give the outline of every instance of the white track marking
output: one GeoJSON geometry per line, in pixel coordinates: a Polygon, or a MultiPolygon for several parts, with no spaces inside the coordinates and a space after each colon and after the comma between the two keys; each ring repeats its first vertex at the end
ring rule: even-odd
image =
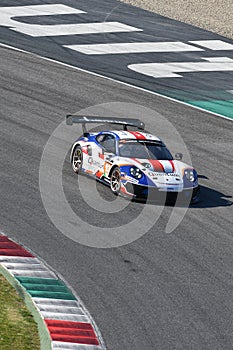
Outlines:
{"type": "Polygon", "coordinates": [[[174,98],[163,95],[157,92],[154,92],[144,88],[112,78],[84,69],[53,59],[42,56],[37,54],[33,54],[32,52],[20,49],[17,48],[12,46],[1,43],[0,42],[0,47],[1,47],[13,50],[17,52],[19,52],[30,55],[32,57],[38,58],[52,63],[60,65],[67,68],[77,70],[78,72],[82,72],[103,79],[119,84],[144,92],[157,96],[158,96],[166,100],[172,101],[190,108],[199,110],[205,113],[207,113],[211,115],[214,115],[223,119],[233,122],[233,119],[225,116],[205,109],[197,106],[191,105],[190,104],[183,101],[180,101],[174,98]]]}
{"type": "Polygon", "coordinates": [[[84,11],[60,4],[48,4],[46,5],[36,5],[26,6],[4,7],[0,7],[0,25],[9,27],[12,29],[18,29],[19,32],[21,27],[31,26],[31,24],[20,23],[18,20],[13,19],[13,17],[18,17],[37,16],[58,15],[71,14],[75,14],[86,13],[84,11]]]}
{"type": "Polygon", "coordinates": [[[87,13],[84,11],[60,4],[49,4],[45,5],[36,5],[26,6],[4,7],[0,7],[0,25],[9,27],[12,30],[25,34],[27,34],[27,30],[30,34],[30,31],[35,33],[43,28],[43,26],[24,23],[19,22],[19,21],[14,19],[14,17],[40,16],[56,15],[73,14],[87,13]]]}
{"type": "Polygon", "coordinates": [[[1,25],[7,25],[13,21],[16,21],[11,18],[13,17],[36,16],[56,15],[73,14],[87,13],[86,12],[78,9],[61,4],[44,4],[46,5],[42,5],[20,6],[16,6],[0,7],[0,21],[1,25]]]}
{"type": "Polygon", "coordinates": [[[93,55],[115,54],[134,53],[160,52],[175,52],[198,51],[203,51],[202,49],[180,42],[140,42],[136,43],[125,43],[103,44],[77,45],[65,45],[63,46],[84,54],[93,55]]]}
{"type": "Polygon", "coordinates": [[[225,71],[233,71],[233,59],[226,57],[218,57],[214,58],[202,58],[207,62],[182,62],[160,63],[154,63],[136,64],[128,65],[128,68],[138,73],[142,74],[156,78],[173,78],[182,77],[182,75],[175,73],[196,72],[202,72],[225,71]]]}
{"type": "Polygon", "coordinates": [[[17,6],[15,7],[0,7],[0,24],[11,28],[11,30],[34,37],[54,36],[67,35],[72,35],[100,33],[128,32],[137,31],[141,31],[143,30],[118,22],[86,23],[76,24],[54,25],[42,25],[22,23],[12,17],[42,16],[49,15],[74,14],[86,13],[84,11],[60,4],[49,4],[47,5],[17,6]]]}
{"type": "Polygon", "coordinates": [[[201,40],[199,41],[189,41],[190,43],[195,44],[202,47],[209,49],[218,51],[219,50],[233,50],[233,45],[220,40],[201,40]]]}
{"type": "Polygon", "coordinates": [[[15,28],[12,30],[34,37],[60,36],[69,35],[78,35],[91,34],[104,33],[125,32],[129,32],[142,31],[142,30],[134,27],[117,22],[102,22],[98,23],[94,22],[94,23],[69,24],[63,25],[26,25],[25,27],[15,28]]]}

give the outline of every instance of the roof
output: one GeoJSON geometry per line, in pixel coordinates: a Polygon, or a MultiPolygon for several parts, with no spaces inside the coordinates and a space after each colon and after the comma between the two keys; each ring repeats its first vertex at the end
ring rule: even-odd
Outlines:
{"type": "Polygon", "coordinates": [[[132,131],[121,131],[117,130],[119,131],[110,131],[115,134],[120,138],[118,139],[126,139],[148,140],[157,141],[161,141],[159,138],[151,134],[146,132],[132,131]]]}

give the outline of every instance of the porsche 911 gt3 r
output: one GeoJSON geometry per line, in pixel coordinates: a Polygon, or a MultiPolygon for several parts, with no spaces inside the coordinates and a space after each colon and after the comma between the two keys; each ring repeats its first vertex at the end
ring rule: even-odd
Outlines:
{"type": "Polygon", "coordinates": [[[164,198],[164,194],[167,201],[176,199],[179,193],[183,198],[193,202],[197,201],[199,189],[197,172],[193,167],[186,164],[181,161],[182,155],[178,153],[175,160],[170,152],[162,141],[157,137],[149,133],[144,131],[144,123],[137,119],[94,117],[71,115],[67,115],[66,120],[66,124],[81,123],[83,126],[83,135],[76,140],[71,149],[70,159],[72,168],[75,173],[83,172],[92,176],[102,182],[109,185],[114,194],[119,194],[136,199],[146,199],[150,198],[157,199],[164,198]],[[124,130],[116,130],[87,133],[86,126],[87,123],[108,123],[122,125],[124,130]],[[136,127],[138,131],[129,131],[127,127],[136,127]]]}

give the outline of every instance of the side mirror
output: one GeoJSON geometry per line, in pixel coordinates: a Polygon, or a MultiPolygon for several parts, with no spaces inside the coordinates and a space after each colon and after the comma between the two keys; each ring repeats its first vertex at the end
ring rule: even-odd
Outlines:
{"type": "Polygon", "coordinates": [[[178,160],[182,160],[183,156],[183,154],[181,153],[176,153],[175,155],[175,159],[178,160]]]}

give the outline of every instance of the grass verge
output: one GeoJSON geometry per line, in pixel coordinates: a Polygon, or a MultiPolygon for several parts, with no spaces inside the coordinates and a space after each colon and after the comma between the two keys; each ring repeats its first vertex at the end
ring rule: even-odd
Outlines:
{"type": "Polygon", "coordinates": [[[33,317],[27,309],[22,299],[15,290],[1,274],[0,277],[0,350],[40,350],[40,341],[39,339],[37,325],[34,320],[33,317]]]}

